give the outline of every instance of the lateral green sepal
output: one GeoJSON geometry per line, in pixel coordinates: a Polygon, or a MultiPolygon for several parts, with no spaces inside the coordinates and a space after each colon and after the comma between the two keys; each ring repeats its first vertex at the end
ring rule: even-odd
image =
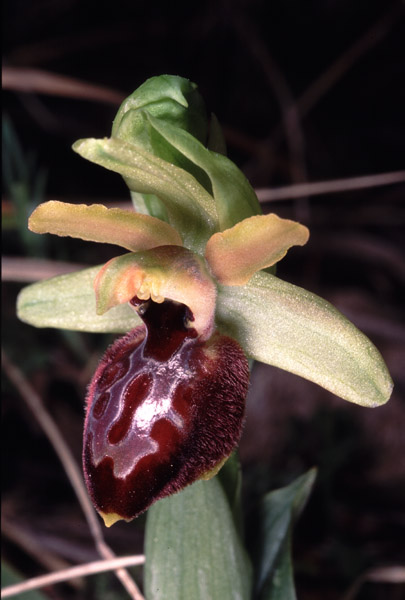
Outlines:
{"type": "Polygon", "coordinates": [[[248,355],[256,360],[273,365],[301,376],[318,384],[346,400],[365,406],[374,407],[385,403],[390,397],[393,385],[387,368],[379,352],[369,339],[328,302],[310,292],[286,282],[268,273],[260,272],[255,274],[247,284],[242,286],[219,286],[216,319],[221,331],[237,339],[248,355]]]}

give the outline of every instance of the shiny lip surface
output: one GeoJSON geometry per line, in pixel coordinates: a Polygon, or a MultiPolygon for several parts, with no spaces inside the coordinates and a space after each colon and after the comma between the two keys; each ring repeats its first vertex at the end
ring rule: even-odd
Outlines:
{"type": "Polygon", "coordinates": [[[208,341],[201,341],[192,326],[192,315],[185,305],[169,301],[158,303],[133,299],[132,304],[145,323],[118,340],[108,349],[97,370],[90,385],[84,435],[83,463],[87,486],[95,505],[107,523],[113,523],[119,518],[130,520],[142,512],[156,500],[181,489],[212,470],[228,456],[239,440],[242,428],[249,375],[248,364],[242,350],[233,339],[215,333],[208,341]]]}

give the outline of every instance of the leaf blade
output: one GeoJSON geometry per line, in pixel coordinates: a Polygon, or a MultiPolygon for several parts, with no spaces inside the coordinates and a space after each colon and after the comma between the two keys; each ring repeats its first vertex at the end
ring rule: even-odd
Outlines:
{"type": "Polygon", "coordinates": [[[230,456],[218,473],[218,478],[224,490],[234,521],[236,529],[242,539],[243,537],[243,518],[241,497],[242,485],[242,472],[237,450],[235,450],[230,456]]]}
{"type": "Polygon", "coordinates": [[[208,481],[198,481],[181,492],[158,502],[148,510],[145,549],[146,556],[145,585],[147,600],[204,600],[211,598],[250,600],[251,573],[250,564],[235,530],[230,510],[222,487],[216,477],[208,481]]]}
{"type": "Polygon", "coordinates": [[[265,583],[257,600],[296,600],[291,552],[291,527],[285,541],[280,550],[273,567],[272,571],[272,575],[265,583]]]}
{"type": "Polygon", "coordinates": [[[389,400],[393,384],[385,364],[379,352],[367,337],[363,334],[328,302],[313,294],[267,273],[259,272],[245,286],[219,286],[217,305],[217,324],[222,331],[238,340],[248,355],[260,361],[289,371],[312,381],[346,400],[365,406],[377,406],[389,400]]]}
{"type": "MultiPolygon", "coordinates": [[[[2,560],[1,565],[1,586],[5,588],[6,587],[21,583],[26,579],[13,568],[6,561],[2,560]]],[[[18,600],[22,598],[24,600],[47,600],[47,596],[42,594],[41,590],[29,590],[18,594],[13,596],[18,600]]]]}
{"type": "Polygon", "coordinates": [[[316,477],[316,469],[312,469],[287,486],[270,492],[263,497],[258,511],[260,521],[258,543],[258,558],[256,568],[256,576],[255,587],[257,595],[260,600],[295,600],[295,595],[291,555],[291,536],[293,526],[306,504],[316,477]]]}

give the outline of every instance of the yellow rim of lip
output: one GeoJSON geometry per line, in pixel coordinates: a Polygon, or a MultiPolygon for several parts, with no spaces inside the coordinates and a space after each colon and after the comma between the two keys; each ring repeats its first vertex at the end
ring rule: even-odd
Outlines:
{"type": "Polygon", "coordinates": [[[217,475],[217,474],[221,469],[227,460],[228,460],[229,456],[226,456],[209,471],[206,472],[200,476],[201,481],[202,480],[209,480],[215,476],[217,475]]]}
{"type": "Polygon", "coordinates": [[[100,516],[103,518],[105,526],[109,528],[110,527],[118,521],[121,520],[125,520],[124,518],[116,513],[104,513],[100,511],[99,512],[100,516]]]}

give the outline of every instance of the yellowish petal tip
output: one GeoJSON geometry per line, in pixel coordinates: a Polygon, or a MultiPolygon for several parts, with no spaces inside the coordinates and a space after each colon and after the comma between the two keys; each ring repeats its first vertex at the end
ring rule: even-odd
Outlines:
{"type": "Polygon", "coordinates": [[[99,513],[102,518],[103,518],[105,526],[109,528],[110,527],[118,521],[123,519],[124,518],[116,513],[104,513],[100,511],[99,513]]]}

